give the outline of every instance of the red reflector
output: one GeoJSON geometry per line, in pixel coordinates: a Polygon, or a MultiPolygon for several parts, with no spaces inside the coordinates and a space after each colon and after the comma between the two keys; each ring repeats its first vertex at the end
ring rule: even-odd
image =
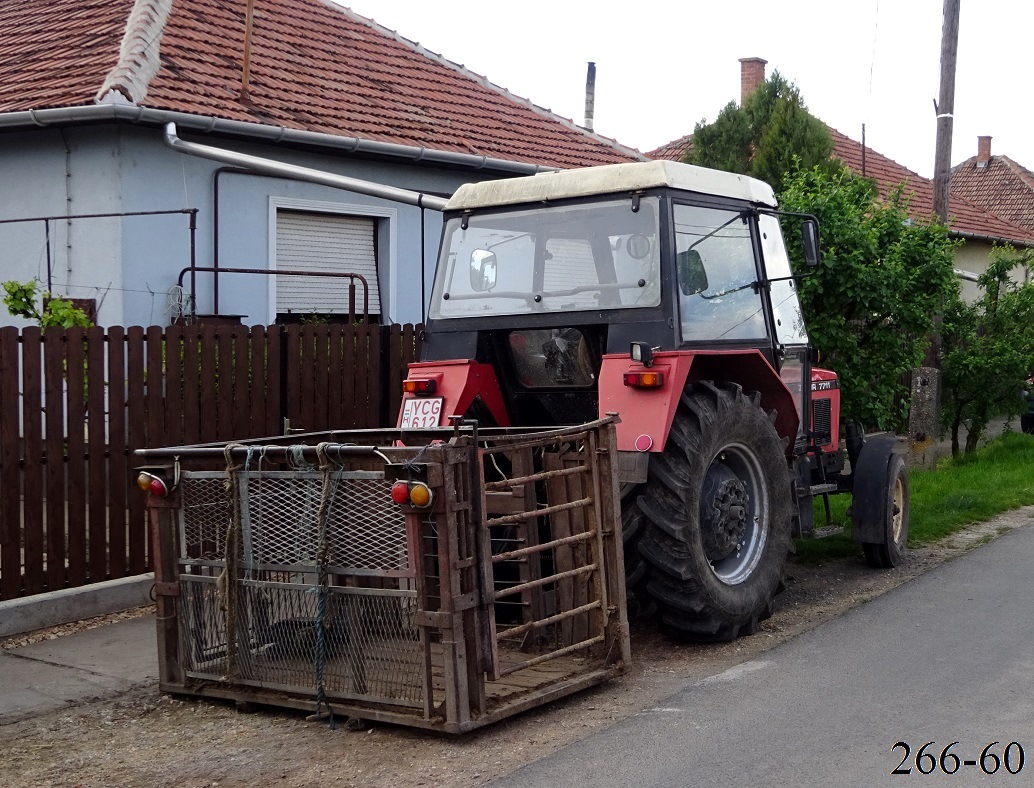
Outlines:
{"type": "Polygon", "coordinates": [[[403,382],[403,392],[419,395],[429,395],[435,393],[436,389],[436,381],[433,379],[408,379],[403,382]]]}
{"type": "Polygon", "coordinates": [[[390,494],[393,501],[398,504],[405,504],[409,502],[410,492],[408,482],[400,480],[395,482],[391,488],[390,494]]]}
{"type": "Polygon", "coordinates": [[[664,373],[659,371],[647,371],[626,372],[623,377],[624,385],[633,387],[648,388],[662,387],[664,384],[664,373]]]}

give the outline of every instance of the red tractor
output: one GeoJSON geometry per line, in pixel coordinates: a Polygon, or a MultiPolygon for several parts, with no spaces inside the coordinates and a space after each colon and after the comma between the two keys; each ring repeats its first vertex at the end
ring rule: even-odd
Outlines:
{"type": "MultiPolygon", "coordinates": [[[[617,413],[625,563],[629,599],[641,608],[656,606],[664,623],[681,635],[701,640],[729,640],[752,631],[770,613],[794,535],[813,533],[813,498],[832,493],[851,493],[853,532],[870,564],[892,568],[901,558],[908,532],[908,485],[901,441],[891,435],[866,436],[849,422],[843,447],[837,374],[814,365],[772,189],[756,179],[676,163],[659,161],[573,170],[462,186],[449,201],[420,364],[410,365],[399,428],[438,427],[456,415],[488,426],[513,427],[576,424],[617,413]]],[[[807,264],[819,265],[817,222],[799,215],[807,264]]]]}

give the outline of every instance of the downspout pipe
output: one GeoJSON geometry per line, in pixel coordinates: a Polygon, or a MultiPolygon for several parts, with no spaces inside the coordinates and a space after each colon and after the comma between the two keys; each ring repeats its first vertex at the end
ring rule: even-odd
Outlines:
{"type": "Polygon", "coordinates": [[[185,141],[177,137],[176,123],[170,122],[164,126],[164,138],[167,145],[178,152],[252,170],[259,173],[305,181],[423,208],[443,211],[448,202],[445,198],[341,175],[221,148],[185,141]]]}

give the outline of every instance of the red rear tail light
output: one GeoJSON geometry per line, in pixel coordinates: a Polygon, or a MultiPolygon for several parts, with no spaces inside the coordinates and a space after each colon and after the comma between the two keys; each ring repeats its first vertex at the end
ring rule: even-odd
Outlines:
{"type": "Polygon", "coordinates": [[[140,489],[157,497],[166,497],[169,493],[169,488],[167,484],[161,477],[151,473],[145,472],[141,472],[137,478],[137,484],[140,489]]]}
{"type": "Polygon", "coordinates": [[[663,387],[664,383],[664,373],[659,371],[647,370],[624,373],[623,379],[624,385],[632,387],[643,388],[654,388],[663,387]]]}
{"type": "Polygon", "coordinates": [[[394,482],[391,488],[390,494],[393,501],[398,504],[405,504],[409,502],[409,487],[408,482],[401,480],[394,482]]]}
{"type": "Polygon", "coordinates": [[[403,392],[410,393],[416,395],[430,395],[435,393],[436,389],[436,381],[433,379],[408,379],[403,382],[403,392]]]}

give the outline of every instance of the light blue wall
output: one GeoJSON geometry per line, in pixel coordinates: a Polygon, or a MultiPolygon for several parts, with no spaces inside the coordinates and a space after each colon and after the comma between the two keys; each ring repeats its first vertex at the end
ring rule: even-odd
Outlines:
{"type": "MultiPolygon", "coordinates": [[[[220,163],[185,155],[166,147],[159,128],[111,125],[60,131],[49,129],[4,136],[0,142],[0,218],[49,214],[198,209],[195,249],[197,265],[212,265],[215,209],[212,186],[220,163]]],[[[186,214],[55,223],[52,249],[55,291],[78,297],[96,297],[101,304],[98,322],[105,325],[166,325],[169,321],[168,296],[180,270],[190,263],[190,241],[186,214]]],[[[380,286],[383,322],[418,322],[422,315],[420,212],[419,208],[309,183],[226,173],[220,177],[219,264],[228,267],[269,268],[273,259],[271,217],[273,204],[337,207],[357,206],[389,216],[380,223],[379,248],[380,286]]],[[[449,194],[466,181],[484,179],[483,173],[381,161],[377,162],[198,135],[181,132],[189,140],[418,191],[449,194]]],[[[243,315],[245,324],[272,323],[270,288],[274,277],[224,274],[219,279],[219,313],[243,315]]],[[[32,278],[39,275],[43,233],[39,226],[0,225],[0,280],[32,278]]],[[[429,294],[441,228],[441,214],[424,210],[424,292],[429,294]]],[[[213,313],[212,275],[197,274],[198,313],[213,313]]],[[[15,322],[0,314],[0,323],[15,322]]]]}

